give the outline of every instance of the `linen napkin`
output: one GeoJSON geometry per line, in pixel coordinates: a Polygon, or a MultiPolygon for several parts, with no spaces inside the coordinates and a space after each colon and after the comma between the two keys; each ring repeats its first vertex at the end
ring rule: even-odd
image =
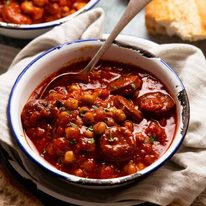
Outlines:
{"type": "MultiPolygon", "coordinates": [[[[95,200],[97,204],[86,203],[83,205],[124,205],[126,206],[138,204],[139,200],[154,203],[161,205],[176,205],[187,206],[198,202],[199,205],[206,205],[205,200],[204,191],[206,187],[206,132],[206,128],[205,124],[206,120],[205,109],[206,103],[206,62],[203,53],[197,48],[193,46],[185,44],[171,44],[159,45],[139,39],[137,39],[136,46],[141,46],[165,60],[178,73],[186,88],[189,97],[191,110],[191,119],[187,135],[181,147],[171,160],[158,170],[143,180],[134,184],[129,185],[126,187],[108,191],[102,194],[103,198],[99,201],[103,204],[98,204],[98,199],[95,200]]],[[[19,52],[12,62],[7,72],[3,73],[0,77],[0,121],[1,141],[4,145],[8,145],[15,150],[16,147],[9,132],[6,109],[7,109],[8,97],[12,86],[17,76],[28,63],[40,53],[58,44],[76,39],[101,37],[102,32],[104,15],[102,9],[94,9],[64,24],[55,28],[49,32],[35,39],[19,52]]],[[[0,48],[0,60],[5,62],[5,66],[0,61],[0,66],[1,70],[5,71],[8,65],[9,55],[4,53],[5,51],[0,48]]],[[[11,58],[13,58],[15,52],[11,49],[11,58]]],[[[126,40],[120,36],[119,41],[126,40]]]]}

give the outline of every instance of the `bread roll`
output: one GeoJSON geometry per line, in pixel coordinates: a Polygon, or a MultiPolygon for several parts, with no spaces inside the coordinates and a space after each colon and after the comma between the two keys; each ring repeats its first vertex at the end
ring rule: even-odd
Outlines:
{"type": "Polygon", "coordinates": [[[149,4],[148,4],[146,8],[145,15],[146,26],[150,34],[166,34],[171,36],[176,35],[180,37],[181,39],[191,41],[195,41],[199,40],[206,39],[206,0],[154,0],[149,4]]]}

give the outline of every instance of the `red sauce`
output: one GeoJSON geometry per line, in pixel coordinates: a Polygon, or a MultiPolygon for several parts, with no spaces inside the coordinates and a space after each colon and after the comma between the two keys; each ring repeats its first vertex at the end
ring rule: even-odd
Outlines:
{"type": "Polygon", "coordinates": [[[34,0],[23,0],[19,1],[15,0],[0,0],[0,21],[7,22],[7,23],[24,24],[31,24],[47,22],[59,19],[69,15],[75,12],[80,9],[84,6],[90,1],[88,0],[34,0]]]}
{"type": "MultiPolygon", "coordinates": [[[[155,77],[139,68],[135,68],[129,65],[122,65],[112,62],[100,62],[89,74],[88,82],[75,81],[71,79],[66,82],[60,82],[40,99],[41,91],[54,75],[42,83],[33,93],[23,109],[21,116],[24,130],[39,151],[40,155],[53,165],[58,169],[67,173],[82,177],[103,179],[110,178],[114,178],[131,174],[143,169],[150,165],[163,155],[170,145],[175,134],[176,124],[176,113],[175,104],[166,87],[155,77]]],[[[67,70],[73,71],[83,69],[85,63],[80,63],[63,68],[59,73],[61,73],[67,70]]]]}

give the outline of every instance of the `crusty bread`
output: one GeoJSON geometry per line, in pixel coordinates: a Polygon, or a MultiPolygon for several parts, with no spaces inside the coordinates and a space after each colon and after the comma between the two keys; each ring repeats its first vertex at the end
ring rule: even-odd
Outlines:
{"type": "Polygon", "coordinates": [[[145,18],[146,26],[150,34],[166,34],[171,36],[176,35],[184,40],[195,41],[203,39],[206,39],[206,0],[154,0],[149,4],[147,6],[145,12],[145,18]]]}

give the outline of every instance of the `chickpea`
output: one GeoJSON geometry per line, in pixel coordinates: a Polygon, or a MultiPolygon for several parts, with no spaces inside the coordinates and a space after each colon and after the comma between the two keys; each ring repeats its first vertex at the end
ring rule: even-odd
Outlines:
{"type": "Polygon", "coordinates": [[[54,91],[50,91],[52,92],[49,92],[47,99],[50,100],[59,100],[63,99],[64,95],[56,92],[54,91]]]}
{"type": "Polygon", "coordinates": [[[120,109],[117,109],[114,114],[114,117],[116,121],[121,122],[125,121],[126,117],[125,113],[120,109]]]}
{"type": "Polygon", "coordinates": [[[65,101],[65,106],[70,110],[76,110],[78,107],[78,100],[77,100],[73,98],[70,98],[65,101]]]}
{"type": "Polygon", "coordinates": [[[125,173],[129,174],[133,174],[137,172],[138,170],[137,166],[132,162],[129,162],[129,163],[125,165],[123,169],[125,173]]]}
{"type": "Polygon", "coordinates": [[[84,171],[81,169],[78,169],[74,170],[74,175],[81,177],[85,176],[84,175],[84,171]]]}
{"type": "Polygon", "coordinates": [[[95,101],[96,98],[95,95],[87,94],[85,94],[80,97],[80,101],[81,101],[83,105],[92,105],[95,101]]]}
{"type": "Polygon", "coordinates": [[[91,112],[86,112],[84,116],[83,117],[84,124],[85,123],[90,125],[94,123],[94,114],[91,112]]]}
{"type": "Polygon", "coordinates": [[[25,1],[21,4],[21,8],[24,13],[33,13],[33,9],[34,7],[33,2],[28,1],[25,1]]]}
{"type": "Polygon", "coordinates": [[[65,164],[69,164],[73,163],[76,159],[74,154],[73,151],[67,151],[64,156],[64,162],[65,164]]]}
{"type": "Polygon", "coordinates": [[[63,14],[65,17],[70,10],[68,6],[63,6],[62,9],[63,14]]]}
{"type": "Polygon", "coordinates": [[[87,111],[88,113],[89,109],[89,108],[85,106],[81,107],[80,106],[79,112],[82,117],[87,111]]]}
{"type": "Polygon", "coordinates": [[[85,6],[87,4],[83,2],[77,2],[74,4],[74,8],[77,10],[78,10],[85,6]]]}
{"type": "Polygon", "coordinates": [[[137,166],[139,169],[140,170],[144,169],[145,167],[146,166],[142,163],[140,161],[137,165],[137,166]]]}
{"type": "Polygon", "coordinates": [[[104,122],[100,122],[96,124],[93,126],[94,133],[98,135],[100,135],[104,133],[106,129],[106,124],[104,122]]]}
{"type": "Polygon", "coordinates": [[[24,13],[32,15],[32,19],[35,20],[41,19],[43,15],[44,10],[41,8],[34,6],[32,2],[30,1],[25,1],[21,4],[21,8],[24,13]]]}
{"type": "Polygon", "coordinates": [[[70,92],[76,91],[81,89],[79,85],[77,84],[73,84],[66,89],[70,92]]]}
{"type": "Polygon", "coordinates": [[[85,137],[89,138],[93,138],[94,137],[94,133],[92,131],[88,130],[87,129],[84,133],[85,137]]]}
{"type": "Polygon", "coordinates": [[[61,123],[62,124],[66,124],[69,120],[69,115],[66,111],[62,111],[58,116],[60,124],[61,123]]]}
{"type": "Polygon", "coordinates": [[[62,111],[59,115],[59,118],[63,118],[68,117],[68,113],[66,111],[62,111]]]}
{"type": "Polygon", "coordinates": [[[127,120],[127,121],[124,122],[124,126],[126,127],[131,131],[135,130],[134,129],[134,126],[132,122],[127,120]]]}
{"type": "Polygon", "coordinates": [[[110,107],[109,109],[108,107],[108,112],[112,113],[111,114],[112,117],[115,113],[117,109],[116,107],[110,107]]]}
{"type": "Polygon", "coordinates": [[[65,130],[66,138],[69,139],[78,138],[80,133],[80,132],[79,128],[75,127],[67,127],[65,130]]]}
{"type": "Polygon", "coordinates": [[[34,4],[37,6],[41,7],[45,6],[48,2],[48,0],[33,0],[34,4]]]}
{"type": "Polygon", "coordinates": [[[106,123],[109,127],[112,126],[116,125],[116,124],[113,118],[108,117],[106,121],[106,123]]]}

